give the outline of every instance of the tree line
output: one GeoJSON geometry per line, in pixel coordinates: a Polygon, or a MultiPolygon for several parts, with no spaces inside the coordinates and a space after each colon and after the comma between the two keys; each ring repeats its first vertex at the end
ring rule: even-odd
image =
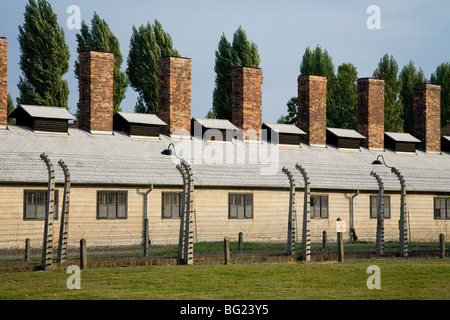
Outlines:
{"type": "MultiPolygon", "coordinates": [[[[125,96],[129,85],[139,94],[135,107],[135,112],[148,113],[158,113],[158,92],[157,75],[158,61],[161,56],[181,56],[173,46],[172,39],[157,20],[151,23],[137,27],[133,25],[129,48],[126,70],[122,70],[123,56],[120,50],[120,42],[111,30],[107,22],[95,12],[89,26],[84,20],[81,24],[80,32],[76,36],[78,53],[88,50],[110,52],[114,54],[113,75],[113,112],[121,111],[120,105],[125,96]]],[[[15,101],[19,104],[27,104],[62,107],[68,109],[68,102],[69,90],[67,81],[62,79],[69,69],[70,54],[65,38],[64,30],[57,24],[57,16],[52,9],[51,5],[45,0],[29,0],[25,8],[23,25],[19,26],[20,64],[22,75],[18,83],[19,95],[15,101]]],[[[74,76],[78,79],[79,62],[75,60],[74,69],[74,76]]],[[[9,110],[14,109],[14,102],[9,94],[8,102],[9,110]]]]}
{"type": "MultiPolygon", "coordinates": [[[[440,64],[428,80],[422,69],[416,68],[412,60],[400,70],[398,64],[392,55],[385,54],[380,60],[377,67],[374,71],[372,77],[378,79],[385,80],[385,94],[384,98],[385,118],[385,132],[412,132],[413,89],[416,84],[423,83],[429,83],[441,86],[441,127],[450,124],[450,62],[440,64]]],[[[358,76],[356,67],[350,63],[344,63],[338,66],[336,74],[332,60],[327,51],[318,46],[313,51],[308,46],[303,55],[300,65],[300,75],[308,75],[325,76],[327,80],[327,127],[350,129],[357,129],[357,82],[358,76]]],[[[282,116],[278,119],[279,123],[297,124],[297,117],[298,113],[297,106],[297,95],[287,101],[287,114],[282,116]]]]}
{"type": "MultiPolygon", "coordinates": [[[[174,47],[172,39],[158,20],[137,27],[133,25],[126,65],[126,69],[122,70],[123,59],[119,41],[106,22],[95,12],[89,26],[84,20],[77,38],[77,52],[92,50],[110,52],[114,53],[114,67],[113,110],[119,112],[121,103],[125,97],[129,85],[139,94],[133,111],[143,113],[158,113],[158,61],[161,56],[181,56],[174,47]]],[[[64,30],[57,24],[57,17],[47,0],[29,0],[25,8],[23,25],[19,26],[20,62],[22,73],[18,83],[19,95],[15,101],[19,104],[29,104],[63,107],[68,109],[69,90],[67,81],[61,78],[68,72],[70,55],[65,39],[64,30]]],[[[373,73],[374,78],[385,80],[385,131],[411,132],[412,123],[412,97],[414,84],[427,82],[441,85],[441,126],[450,125],[450,62],[440,64],[428,80],[420,68],[416,69],[412,60],[400,70],[394,58],[386,54],[380,60],[378,66],[373,73]]],[[[349,62],[339,65],[336,72],[332,60],[327,51],[318,46],[313,50],[308,46],[302,57],[299,70],[301,75],[312,75],[325,76],[327,80],[327,126],[352,129],[356,129],[357,68],[349,62]]],[[[231,43],[222,33],[215,54],[215,85],[212,95],[212,108],[207,112],[206,118],[231,119],[231,69],[241,66],[258,68],[261,61],[256,44],[249,40],[244,29],[240,26],[234,34],[231,43]]],[[[297,124],[297,97],[293,96],[286,102],[287,114],[280,117],[277,122],[284,123],[297,124]]],[[[8,111],[15,107],[13,99],[8,95],[8,111]]],[[[74,66],[74,76],[78,79],[78,60],[74,66]]]]}

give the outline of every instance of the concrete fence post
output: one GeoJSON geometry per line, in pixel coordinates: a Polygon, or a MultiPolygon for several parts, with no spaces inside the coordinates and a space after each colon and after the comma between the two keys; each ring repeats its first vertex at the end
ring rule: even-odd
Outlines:
{"type": "Polygon", "coordinates": [[[87,252],[86,241],[83,237],[80,241],[80,269],[86,269],[87,267],[87,252]]]}
{"type": "Polygon", "coordinates": [[[230,254],[230,249],[229,240],[228,238],[224,238],[224,261],[225,265],[229,265],[231,263],[230,254]]]}
{"type": "Polygon", "coordinates": [[[440,255],[440,258],[445,258],[445,238],[444,234],[441,233],[439,236],[440,255]]]}
{"type": "MultiPolygon", "coordinates": [[[[343,239],[343,232],[337,232],[337,240],[338,258],[338,262],[343,262],[344,260],[344,256],[343,239]]],[[[339,218],[337,218],[337,221],[341,221],[341,219],[339,218]]]]}
{"type": "Polygon", "coordinates": [[[239,233],[238,244],[238,249],[239,253],[242,253],[243,249],[243,233],[241,232],[239,233]]]}
{"type": "Polygon", "coordinates": [[[30,262],[31,255],[31,251],[30,240],[28,237],[25,242],[25,262],[30,262]]]}

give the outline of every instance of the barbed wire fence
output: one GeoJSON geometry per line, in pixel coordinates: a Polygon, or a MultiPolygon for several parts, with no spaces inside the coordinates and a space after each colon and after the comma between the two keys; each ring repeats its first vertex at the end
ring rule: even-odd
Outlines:
{"type": "MultiPolygon", "coordinates": [[[[288,255],[288,213],[285,209],[272,221],[268,220],[260,221],[255,216],[253,220],[233,221],[222,224],[208,223],[217,220],[217,215],[213,212],[200,212],[198,207],[194,212],[193,226],[194,262],[196,257],[208,255],[223,255],[223,244],[226,237],[230,243],[231,255],[259,254],[274,255],[288,255]]],[[[88,254],[90,259],[135,257],[144,257],[144,247],[142,234],[113,231],[103,234],[91,235],[81,233],[76,236],[70,235],[70,229],[79,227],[75,225],[69,227],[69,242],[67,246],[67,260],[74,260],[79,259],[79,238],[85,238],[88,245],[88,254]]],[[[43,223],[29,228],[26,238],[19,239],[21,233],[16,233],[16,239],[10,243],[0,239],[0,263],[25,261],[40,262],[42,255],[43,223]]],[[[327,252],[334,253],[337,249],[337,236],[335,222],[338,216],[330,211],[328,218],[309,218],[310,246],[310,253],[313,261],[319,254],[327,252]]],[[[173,220],[169,227],[163,228],[150,224],[150,244],[148,248],[148,257],[178,257],[179,221],[173,220]]],[[[344,234],[345,252],[376,253],[376,219],[371,219],[368,224],[366,219],[358,219],[359,212],[355,218],[356,239],[348,229],[344,234]]],[[[384,228],[384,253],[392,255],[399,251],[399,231],[397,218],[385,219],[384,228]]],[[[301,261],[302,245],[302,234],[303,214],[301,201],[296,211],[295,222],[295,249],[296,255],[301,261]]],[[[439,239],[440,234],[435,234],[436,241],[420,242],[409,242],[408,249],[410,253],[418,250],[434,252],[440,248],[439,239]]],[[[429,236],[426,226],[419,228],[413,229],[413,237],[429,236]]],[[[55,259],[58,248],[58,241],[54,240],[53,251],[55,259]]],[[[56,231],[53,239],[59,239],[56,231]]]]}

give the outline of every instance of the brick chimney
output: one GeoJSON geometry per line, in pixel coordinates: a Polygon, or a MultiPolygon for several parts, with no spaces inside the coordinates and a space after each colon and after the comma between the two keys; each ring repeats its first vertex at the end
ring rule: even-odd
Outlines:
{"type": "Polygon", "coordinates": [[[164,131],[169,134],[189,135],[191,130],[191,67],[192,63],[190,58],[170,57],[161,57],[158,66],[158,116],[168,125],[164,127],[164,131]]]}
{"type": "Polygon", "coordinates": [[[357,131],[367,138],[362,142],[370,149],[384,149],[384,80],[382,80],[371,78],[360,78],[357,82],[358,91],[357,104],[357,131]]]}
{"type": "Polygon", "coordinates": [[[327,78],[322,76],[302,75],[298,77],[298,125],[300,129],[306,132],[305,140],[310,145],[326,145],[326,106],[327,84],[327,78]]]}
{"type": "Polygon", "coordinates": [[[114,55],[110,53],[91,51],[84,51],[79,54],[79,127],[89,130],[92,133],[112,133],[113,129],[113,71],[114,55]]]}
{"type": "Polygon", "coordinates": [[[418,145],[426,152],[441,152],[441,113],[440,109],[441,87],[437,85],[425,84],[418,84],[414,86],[413,95],[413,130],[412,135],[422,142],[418,145]]]}
{"type": "Polygon", "coordinates": [[[231,94],[232,98],[232,123],[237,127],[243,130],[244,138],[246,140],[260,140],[260,131],[262,128],[262,70],[258,68],[242,67],[232,68],[231,74],[232,76],[232,90],[231,94]]]}
{"type": "Polygon", "coordinates": [[[1,36],[0,41],[0,127],[5,127],[7,124],[7,85],[7,39],[1,36]]]}

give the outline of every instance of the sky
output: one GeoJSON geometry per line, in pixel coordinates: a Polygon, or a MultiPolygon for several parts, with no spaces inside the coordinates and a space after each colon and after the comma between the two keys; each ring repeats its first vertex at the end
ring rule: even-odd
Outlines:
{"type": "MultiPolygon", "coordinates": [[[[261,60],[260,67],[263,73],[262,110],[263,122],[272,123],[287,112],[286,104],[290,98],[297,95],[297,81],[301,59],[308,45],[313,49],[318,45],[329,52],[336,70],[341,63],[352,63],[357,69],[359,77],[370,77],[384,54],[392,55],[401,68],[412,60],[417,68],[421,67],[428,79],[439,64],[450,61],[450,1],[444,0],[398,0],[394,1],[370,0],[339,1],[261,0],[107,0],[49,0],[64,32],[71,55],[68,72],[62,77],[69,82],[69,110],[75,114],[78,97],[78,83],[74,76],[74,62],[77,58],[77,49],[76,35],[80,30],[69,28],[73,11],[66,12],[70,6],[75,5],[80,9],[80,18],[89,25],[95,11],[108,25],[119,40],[124,61],[122,71],[126,69],[132,27],[158,20],[172,37],[174,46],[182,56],[192,59],[191,117],[203,118],[212,106],[212,94],[215,83],[215,53],[222,33],[231,43],[234,32],[241,26],[246,32],[248,39],[256,43],[261,60]],[[379,7],[379,19],[375,20],[374,11],[366,11],[371,4],[379,7]],[[370,23],[379,22],[379,29],[368,28],[368,19],[370,23]]],[[[15,100],[19,93],[17,86],[21,72],[19,64],[20,48],[18,41],[18,27],[24,23],[23,13],[28,0],[2,0],[2,9],[0,13],[0,36],[8,39],[8,91],[15,100]]],[[[126,112],[133,112],[138,94],[129,86],[120,108],[126,112]]]]}

